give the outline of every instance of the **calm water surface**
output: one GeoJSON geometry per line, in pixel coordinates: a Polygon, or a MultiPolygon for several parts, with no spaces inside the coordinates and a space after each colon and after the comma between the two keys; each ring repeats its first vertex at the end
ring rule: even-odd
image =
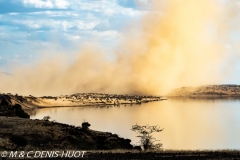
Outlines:
{"type": "Polygon", "coordinates": [[[147,103],[139,105],[127,105],[104,107],[69,107],[49,108],[39,109],[31,112],[31,119],[41,119],[45,116],[49,115],[52,120],[77,126],[81,126],[82,121],[88,121],[91,125],[91,129],[110,132],[117,134],[122,137],[131,139],[134,145],[138,140],[135,133],[130,130],[132,125],[136,124],[143,125],[160,125],[165,131],[155,134],[156,138],[161,140],[164,149],[240,149],[240,100],[216,100],[170,99],[165,101],[147,103]]]}

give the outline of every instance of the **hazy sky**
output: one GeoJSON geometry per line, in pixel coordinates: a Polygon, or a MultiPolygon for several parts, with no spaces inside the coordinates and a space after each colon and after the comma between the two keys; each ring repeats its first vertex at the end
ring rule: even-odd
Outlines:
{"type": "Polygon", "coordinates": [[[75,52],[79,50],[81,44],[91,42],[101,43],[100,45],[109,50],[116,44],[121,34],[122,26],[131,21],[136,20],[150,8],[150,3],[146,0],[138,0],[138,3],[133,2],[136,0],[0,0],[0,66],[3,71],[7,71],[11,63],[28,63],[33,60],[39,59],[44,54],[56,54],[60,51],[74,54],[75,52]]]}

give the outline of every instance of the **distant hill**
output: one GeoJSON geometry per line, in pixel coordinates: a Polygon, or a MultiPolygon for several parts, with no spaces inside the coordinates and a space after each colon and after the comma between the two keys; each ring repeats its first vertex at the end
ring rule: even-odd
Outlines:
{"type": "Polygon", "coordinates": [[[239,96],[240,98],[240,85],[230,84],[224,84],[220,85],[210,85],[195,87],[184,87],[178,88],[174,90],[169,94],[166,96],[175,97],[237,97],[239,96]]]}

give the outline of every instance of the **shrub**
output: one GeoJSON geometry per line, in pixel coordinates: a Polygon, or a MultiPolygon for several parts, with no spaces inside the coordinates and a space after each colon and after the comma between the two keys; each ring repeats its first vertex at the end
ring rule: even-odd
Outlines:
{"type": "Polygon", "coordinates": [[[42,120],[46,121],[50,121],[48,120],[52,118],[49,116],[44,116],[42,120]]]}
{"type": "Polygon", "coordinates": [[[83,122],[82,124],[82,128],[85,130],[89,129],[89,128],[91,125],[87,122],[83,122]]]}

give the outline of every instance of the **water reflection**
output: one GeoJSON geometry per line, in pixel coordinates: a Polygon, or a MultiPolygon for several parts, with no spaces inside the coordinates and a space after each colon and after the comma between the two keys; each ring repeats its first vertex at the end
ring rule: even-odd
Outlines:
{"type": "Polygon", "coordinates": [[[50,108],[35,110],[30,113],[32,119],[41,119],[48,114],[55,121],[80,126],[83,121],[88,121],[91,125],[91,129],[110,132],[117,134],[125,138],[133,139],[132,140],[135,144],[138,140],[135,133],[130,130],[132,125],[136,124],[143,125],[149,124],[152,125],[159,125],[164,128],[164,131],[155,135],[163,144],[164,149],[240,149],[240,119],[239,115],[240,111],[240,100],[213,100],[179,99],[170,99],[166,101],[148,103],[140,105],[134,105],[108,106],[104,107],[100,106],[82,107],[72,107],[50,108]]]}

